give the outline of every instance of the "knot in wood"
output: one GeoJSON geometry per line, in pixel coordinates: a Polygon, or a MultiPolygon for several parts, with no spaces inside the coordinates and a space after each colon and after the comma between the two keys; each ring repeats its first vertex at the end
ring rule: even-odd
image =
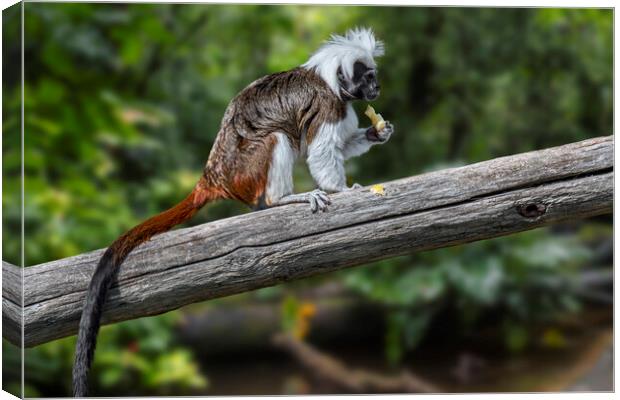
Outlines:
{"type": "Polygon", "coordinates": [[[534,218],[542,216],[546,211],[546,207],[543,203],[528,202],[530,203],[521,204],[517,205],[517,210],[520,215],[527,218],[534,218]]]}

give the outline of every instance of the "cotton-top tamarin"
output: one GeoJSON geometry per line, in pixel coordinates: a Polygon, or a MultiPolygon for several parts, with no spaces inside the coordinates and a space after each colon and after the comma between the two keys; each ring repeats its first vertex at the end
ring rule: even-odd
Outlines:
{"type": "Polygon", "coordinates": [[[309,203],[312,212],[324,211],[330,202],[327,193],[353,189],[360,186],[347,187],[344,165],[346,159],[365,153],[373,145],[387,141],[393,132],[393,126],[387,121],[380,131],[374,126],[359,129],[358,119],[351,105],[352,100],[372,101],[378,97],[380,88],[374,58],[384,54],[383,43],[377,40],[370,29],[355,29],[347,32],[344,36],[334,35],[300,67],[260,78],[241,91],[227,107],[216,139],[201,177],[190,194],[175,206],[149,219],[125,233],[109,246],[101,258],[89,286],[80,321],[73,372],[73,392],[76,397],[86,397],[88,372],[92,362],[105,299],[112,282],[121,264],[132,250],[155,235],[164,232],[189,219],[206,203],[219,199],[237,199],[256,209],[293,203],[309,203]],[[318,189],[307,193],[293,194],[293,166],[296,158],[305,158],[318,189]]]}

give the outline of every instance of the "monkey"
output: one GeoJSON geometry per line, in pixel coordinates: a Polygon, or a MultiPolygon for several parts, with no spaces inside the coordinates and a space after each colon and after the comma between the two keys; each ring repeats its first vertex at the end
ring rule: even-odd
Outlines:
{"type": "Polygon", "coordinates": [[[384,43],[376,39],[372,30],[365,28],[354,28],[341,35],[334,34],[316,50],[304,64],[287,71],[267,75],[254,81],[235,96],[226,108],[220,127],[201,176],[191,192],[180,203],[134,227],[122,235],[109,246],[99,260],[89,285],[81,314],[72,375],[74,397],[86,397],[88,373],[93,360],[105,299],[118,270],[131,251],[154,236],[190,219],[206,204],[221,199],[233,199],[244,203],[255,210],[295,203],[308,203],[312,213],[326,210],[331,201],[328,194],[360,188],[359,183],[347,187],[344,165],[345,160],[365,153],[373,146],[388,141],[395,129],[387,120],[385,127],[379,131],[373,126],[359,129],[357,116],[351,102],[358,100],[373,101],[380,95],[380,89],[375,58],[384,55],[384,43]],[[307,193],[293,194],[293,167],[296,159],[304,159],[317,188],[307,193]]]}

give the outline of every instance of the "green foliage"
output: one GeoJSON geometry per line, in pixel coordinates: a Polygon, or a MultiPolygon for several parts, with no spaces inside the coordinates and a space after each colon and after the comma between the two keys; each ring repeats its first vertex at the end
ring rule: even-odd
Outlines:
{"type": "Polygon", "coordinates": [[[309,333],[311,326],[311,320],[316,313],[316,304],[309,302],[301,302],[295,297],[291,295],[287,295],[282,302],[281,311],[281,321],[282,331],[292,335],[299,340],[303,340],[309,333]]]}
{"type": "Polygon", "coordinates": [[[398,310],[387,314],[386,346],[386,358],[390,364],[395,364],[403,358],[405,351],[416,347],[424,337],[425,332],[433,316],[433,311],[430,309],[424,312],[418,313],[413,310],[398,310]]]}
{"type": "Polygon", "coordinates": [[[529,334],[526,328],[523,324],[516,323],[508,319],[507,318],[503,326],[505,337],[505,346],[511,351],[517,352],[525,349],[529,341],[529,334]]]}
{"type": "Polygon", "coordinates": [[[296,297],[288,295],[290,296],[286,296],[282,302],[281,311],[281,327],[284,332],[292,332],[294,329],[297,322],[298,317],[298,313],[300,306],[299,300],[296,297]]]}
{"type": "Polygon", "coordinates": [[[144,393],[161,394],[192,393],[191,390],[202,389],[207,386],[207,380],[200,373],[189,351],[174,344],[174,324],[178,317],[178,313],[170,313],[158,318],[149,318],[111,326],[101,334],[98,346],[98,352],[93,368],[93,375],[97,375],[102,389],[99,394],[111,389],[116,390],[125,389],[119,393],[144,393]]]}
{"type": "Polygon", "coordinates": [[[554,317],[564,312],[574,312],[579,310],[579,301],[572,289],[571,278],[583,262],[589,258],[589,252],[576,235],[564,236],[551,236],[544,229],[514,235],[510,237],[478,242],[458,247],[423,253],[347,272],[343,279],[347,286],[373,300],[387,306],[392,310],[387,317],[386,354],[389,361],[396,362],[401,358],[406,350],[412,349],[419,344],[432,319],[440,308],[450,305],[457,309],[465,331],[471,329],[481,317],[491,310],[500,310],[505,321],[503,328],[506,334],[506,347],[511,350],[521,350],[526,347],[528,334],[527,327],[533,322],[552,321],[554,317]]]}
{"type": "MultiPolygon", "coordinates": [[[[97,356],[93,365],[91,385],[96,393],[103,396],[113,396],[133,394],[169,395],[192,394],[207,387],[208,381],[200,371],[190,352],[176,343],[173,336],[174,326],[180,315],[176,311],[157,318],[146,318],[102,327],[97,346],[97,356]]],[[[75,345],[75,337],[70,337],[41,345],[25,351],[26,392],[38,397],[40,390],[48,395],[65,396],[71,394],[71,371],[75,345]]],[[[8,356],[4,360],[6,369],[17,371],[21,370],[19,349],[5,342],[4,349],[8,356]]]]}

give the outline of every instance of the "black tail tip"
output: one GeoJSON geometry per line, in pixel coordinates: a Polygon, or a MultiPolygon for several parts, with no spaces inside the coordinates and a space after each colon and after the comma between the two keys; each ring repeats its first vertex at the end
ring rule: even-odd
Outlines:
{"type": "Polygon", "coordinates": [[[82,386],[74,386],[73,389],[73,397],[78,398],[82,398],[87,397],[87,388],[82,386]]]}
{"type": "Polygon", "coordinates": [[[86,377],[81,375],[75,375],[74,373],[73,380],[73,397],[78,398],[82,398],[87,397],[88,393],[88,386],[86,377]]]}

